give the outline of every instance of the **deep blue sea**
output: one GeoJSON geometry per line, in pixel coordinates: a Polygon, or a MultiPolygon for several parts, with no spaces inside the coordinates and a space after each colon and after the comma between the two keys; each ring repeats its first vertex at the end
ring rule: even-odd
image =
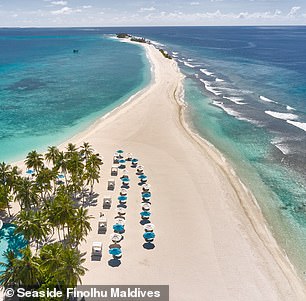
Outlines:
{"type": "Polygon", "coordinates": [[[103,28],[69,29],[0,29],[0,160],[14,160],[33,148],[43,149],[48,145],[61,142],[122,102],[149,82],[149,66],[142,48],[111,39],[108,35],[118,32],[127,32],[150,39],[159,47],[166,49],[176,59],[185,76],[185,100],[188,105],[187,117],[195,131],[216,146],[232,164],[237,174],[256,197],[273,233],[300,272],[306,271],[306,171],[306,27],[154,27],[150,28],[103,28]],[[72,49],[79,49],[79,53],[74,54],[72,49]]]}

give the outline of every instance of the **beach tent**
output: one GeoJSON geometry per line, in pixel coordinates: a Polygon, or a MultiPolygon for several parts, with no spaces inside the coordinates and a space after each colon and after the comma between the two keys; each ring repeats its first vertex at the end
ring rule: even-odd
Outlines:
{"type": "Polygon", "coordinates": [[[113,179],[109,179],[108,182],[108,190],[114,190],[115,188],[115,180],[113,179]]]}
{"type": "Polygon", "coordinates": [[[111,176],[117,176],[118,174],[118,167],[114,165],[111,167],[111,176]]]}
{"type": "Polygon", "coordinates": [[[103,209],[109,209],[111,208],[112,198],[109,196],[107,196],[103,198],[103,209]]]}
{"type": "Polygon", "coordinates": [[[102,242],[93,242],[92,247],[92,255],[95,256],[102,256],[102,242]]]}

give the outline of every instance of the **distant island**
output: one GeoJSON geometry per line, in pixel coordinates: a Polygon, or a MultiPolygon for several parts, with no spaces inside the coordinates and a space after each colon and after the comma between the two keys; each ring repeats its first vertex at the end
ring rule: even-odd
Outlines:
{"type": "MultiPolygon", "coordinates": [[[[131,35],[127,33],[118,33],[117,35],[116,33],[117,38],[122,39],[128,39],[133,42],[144,43],[148,44],[152,44],[151,41],[146,39],[142,37],[136,37],[131,35]]],[[[164,57],[168,59],[172,59],[172,58],[164,49],[158,48],[155,46],[161,53],[164,57]]]]}

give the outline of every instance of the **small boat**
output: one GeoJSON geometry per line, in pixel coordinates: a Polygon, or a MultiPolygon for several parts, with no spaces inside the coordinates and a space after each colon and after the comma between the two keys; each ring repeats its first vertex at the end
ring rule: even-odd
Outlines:
{"type": "Polygon", "coordinates": [[[73,49],[73,53],[78,53],[80,51],[77,49],[73,49]]]}

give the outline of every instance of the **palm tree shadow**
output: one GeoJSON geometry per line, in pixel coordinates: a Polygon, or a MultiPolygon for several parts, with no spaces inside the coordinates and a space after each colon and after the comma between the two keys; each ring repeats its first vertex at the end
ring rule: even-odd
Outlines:
{"type": "Polygon", "coordinates": [[[148,249],[146,250],[151,250],[155,248],[155,244],[151,242],[147,242],[143,244],[143,248],[148,249]]]}
{"type": "Polygon", "coordinates": [[[108,262],[108,265],[112,267],[119,267],[121,265],[121,261],[119,259],[113,258],[114,259],[110,259],[108,262]]]}
{"type": "Polygon", "coordinates": [[[86,199],[83,206],[86,207],[97,206],[98,201],[97,198],[89,197],[87,198],[86,199]]]}

